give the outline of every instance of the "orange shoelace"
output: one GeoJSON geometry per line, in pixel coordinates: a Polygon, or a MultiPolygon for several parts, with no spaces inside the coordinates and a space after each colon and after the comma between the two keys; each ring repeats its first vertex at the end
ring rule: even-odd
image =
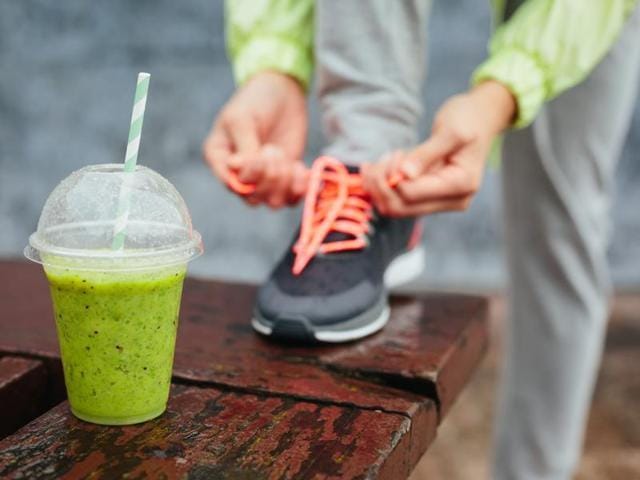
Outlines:
{"type": "MultiPolygon", "coordinates": [[[[304,204],[300,234],[293,248],[295,256],[292,273],[298,276],[316,255],[362,249],[368,244],[367,236],[371,228],[370,224],[373,214],[373,207],[370,196],[363,188],[361,175],[357,173],[350,173],[345,165],[337,159],[327,156],[322,156],[315,160],[311,168],[308,186],[304,204]],[[331,233],[342,234],[343,239],[327,241],[331,233]]],[[[230,174],[225,180],[228,186],[238,194],[249,195],[255,191],[255,185],[241,183],[235,174],[230,174]]],[[[389,185],[393,187],[403,178],[399,175],[389,178],[389,185]]]]}
{"type": "Polygon", "coordinates": [[[307,265],[316,255],[364,248],[368,241],[366,235],[370,230],[370,221],[373,215],[373,208],[369,196],[362,186],[361,175],[350,173],[345,165],[331,157],[324,156],[317,159],[312,166],[308,187],[305,199],[299,238],[293,248],[295,255],[292,271],[293,275],[299,275],[307,265]],[[328,236],[333,232],[343,234],[348,238],[341,240],[327,241],[328,236]]]}

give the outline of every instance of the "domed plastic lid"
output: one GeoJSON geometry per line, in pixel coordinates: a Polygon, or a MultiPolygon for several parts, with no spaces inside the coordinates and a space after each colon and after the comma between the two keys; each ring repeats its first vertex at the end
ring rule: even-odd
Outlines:
{"type": "Polygon", "coordinates": [[[185,263],[201,254],[203,249],[200,234],[192,228],[191,217],[183,199],[170,182],[151,169],[138,165],[134,172],[123,172],[123,164],[105,164],[85,167],[73,173],[59,184],[50,195],[45,204],[38,223],[37,231],[31,235],[24,253],[27,258],[42,264],[84,270],[138,270],[185,263]],[[121,245],[114,247],[114,237],[121,231],[121,245]]]}

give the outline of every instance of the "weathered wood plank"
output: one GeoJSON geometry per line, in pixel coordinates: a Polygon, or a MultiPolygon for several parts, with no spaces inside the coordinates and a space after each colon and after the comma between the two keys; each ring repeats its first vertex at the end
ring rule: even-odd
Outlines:
{"type": "MultiPolygon", "coordinates": [[[[233,309],[235,305],[251,306],[253,289],[243,286],[210,290],[210,283],[188,280],[183,308],[174,375],[178,381],[197,382],[203,385],[218,385],[248,392],[265,392],[288,398],[325,402],[329,404],[350,406],[355,405],[368,409],[400,414],[409,419],[408,434],[403,437],[400,444],[407,451],[405,460],[412,468],[435,436],[437,417],[434,401],[424,395],[352,377],[349,373],[338,373],[330,366],[314,361],[311,355],[300,355],[305,349],[294,349],[272,344],[254,334],[246,321],[246,315],[233,309]]],[[[0,351],[19,352],[41,356],[51,368],[59,368],[58,349],[49,301],[48,288],[39,267],[18,262],[0,263],[0,281],[4,278],[15,278],[10,288],[0,292],[0,303],[20,327],[16,332],[5,319],[0,319],[0,351]],[[27,290],[31,292],[33,297],[45,297],[48,302],[30,303],[21,292],[27,290]]],[[[328,349],[311,348],[312,355],[328,349]]]]}
{"type": "Polygon", "coordinates": [[[403,415],[350,407],[297,401],[290,398],[227,392],[212,388],[175,387],[167,411],[161,418],[140,425],[125,427],[103,427],[82,422],[72,417],[66,404],[60,405],[0,443],[0,478],[74,479],[89,476],[99,479],[122,478],[126,474],[133,478],[344,479],[375,478],[396,480],[408,476],[415,462],[410,458],[410,420],[403,415]]]}
{"type": "MultiPolygon", "coordinates": [[[[487,301],[480,298],[456,295],[428,295],[419,300],[404,298],[393,298],[392,318],[383,332],[355,344],[334,346],[296,348],[267,341],[255,334],[249,325],[255,291],[255,287],[189,279],[185,285],[174,371],[174,376],[180,380],[232,386],[238,388],[276,393],[402,412],[410,411],[417,398],[432,398],[438,403],[442,414],[446,412],[481,358],[487,342],[487,301]],[[400,391],[418,395],[406,397],[400,391]]],[[[8,312],[15,321],[0,320],[0,352],[22,352],[53,357],[58,356],[47,286],[39,267],[18,262],[0,263],[0,279],[8,279],[7,289],[0,293],[0,305],[8,305],[8,312]]]]}
{"type": "Polygon", "coordinates": [[[39,415],[45,412],[47,408],[47,378],[45,366],[41,361],[14,357],[2,357],[0,361],[0,418],[0,438],[7,436],[39,415]]]}
{"type": "Polygon", "coordinates": [[[349,349],[337,349],[323,354],[319,360],[325,364],[335,366],[340,371],[357,372],[366,377],[382,377],[386,384],[406,387],[413,391],[427,392],[433,387],[440,409],[440,415],[444,417],[484,355],[488,342],[488,300],[478,297],[444,294],[429,294],[418,300],[396,297],[393,302],[393,319],[381,334],[366,339],[349,349]]]}
{"type": "Polygon", "coordinates": [[[342,390],[333,392],[323,378],[314,378],[311,371],[322,377],[326,371],[395,387],[437,400],[444,416],[481,359],[487,344],[487,300],[482,298],[461,295],[431,294],[418,299],[396,297],[392,299],[392,314],[389,324],[382,332],[354,344],[334,346],[310,346],[298,347],[275,344],[256,335],[249,325],[255,292],[253,287],[188,279],[185,288],[175,369],[176,377],[201,381],[211,381],[281,392],[302,391],[316,398],[335,398],[346,393],[342,390]]]}
{"type": "MultiPolygon", "coordinates": [[[[174,375],[177,379],[192,382],[226,385],[251,391],[262,391],[294,396],[298,398],[356,405],[401,413],[412,416],[433,407],[430,399],[417,394],[337,374],[320,365],[301,358],[289,357],[286,347],[271,344],[256,335],[248,324],[246,312],[238,311],[237,306],[250,307],[254,288],[243,286],[226,287],[221,284],[188,280],[185,290],[178,343],[175,360],[174,375]]],[[[57,359],[59,355],[54,324],[50,307],[41,303],[35,308],[20,295],[22,290],[31,290],[34,296],[49,298],[48,289],[40,268],[18,262],[7,269],[13,274],[8,275],[4,264],[0,262],[0,278],[11,276],[17,279],[15,285],[0,293],[0,305],[6,305],[11,318],[16,319],[11,329],[6,321],[0,319],[0,351],[25,353],[49,359],[57,359]],[[13,303],[6,302],[11,298],[13,303]]]]}

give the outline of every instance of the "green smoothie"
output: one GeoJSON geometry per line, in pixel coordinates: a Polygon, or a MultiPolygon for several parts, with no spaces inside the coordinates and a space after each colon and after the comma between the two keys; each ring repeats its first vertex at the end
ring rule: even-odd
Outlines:
{"type": "Polygon", "coordinates": [[[165,410],[169,392],[180,301],[186,265],[139,272],[109,272],[85,271],[46,266],[46,272],[50,285],[68,395],[72,411],[77,417],[91,422],[112,425],[137,423],[157,417],[165,410]]]}

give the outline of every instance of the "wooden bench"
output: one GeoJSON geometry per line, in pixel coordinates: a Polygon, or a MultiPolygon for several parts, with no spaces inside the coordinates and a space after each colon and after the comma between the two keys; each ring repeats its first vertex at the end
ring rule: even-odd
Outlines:
{"type": "Polygon", "coordinates": [[[419,298],[393,297],[391,321],[383,332],[357,343],[339,346],[295,347],[272,343],[255,334],[248,323],[256,289],[252,286],[186,279],[174,368],[174,384],[167,412],[155,421],[129,427],[105,427],[81,422],[72,416],[64,399],[63,381],[48,288],[40,266],[18,261],[0,261],[0,410],[2,417],[0,439],[0,478],[28,478],[120,478],[127,474],[132,478],[238,478],[257,479],[358,478],[405,479],[434,438],[438,426],[481,359],[487,344],[487,301],[481,298],[449,294],[430,294],[419,298]]]}

